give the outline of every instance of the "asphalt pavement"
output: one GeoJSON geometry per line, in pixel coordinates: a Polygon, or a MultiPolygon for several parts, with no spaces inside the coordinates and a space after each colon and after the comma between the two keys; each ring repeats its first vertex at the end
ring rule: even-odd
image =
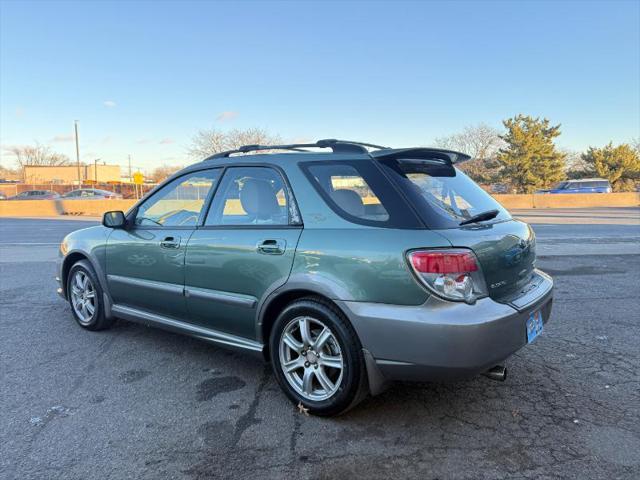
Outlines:
{"type": "Polygon", "coordinates": [[[337,478],[496,479],[511,478],[640,479],[640,209],[610,209],[513,212],[533,224],[538,237],[538,266],[555,277],[556,292],[552,317],[541,337],[508,360],[509,377],[503,384],[480,377],[456,383],[400,383],[341,417],[328,419],[303,415],[284,398],[267,365],[242,354],[230,352],[193,339],[122,321],[106,332],[86,332],[74,323],[69,307],[55,293],[55,259],[59,242],[67,232],[90,225],[96,221],[0,218],[0,479],[148,479],[165,478],[330,479],[337,478]]]}

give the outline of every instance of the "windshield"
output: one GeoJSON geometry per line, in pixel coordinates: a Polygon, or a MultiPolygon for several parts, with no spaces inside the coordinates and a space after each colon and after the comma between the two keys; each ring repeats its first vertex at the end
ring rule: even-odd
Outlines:
{"type": "Polygon", "coordinates": [[[422,160],[399,160],[394,159],[380,161],[390,173],[393,180],[403,191],[418,211],[429,228],[458,228],[461,222],[481,213],[493,210],[498,210],[498,215],[493,219],[483,222],[484,224],[507,220],[511,218],[508,212],[496,201],[467,176],[456,168],[440,161],[422,160]]]}

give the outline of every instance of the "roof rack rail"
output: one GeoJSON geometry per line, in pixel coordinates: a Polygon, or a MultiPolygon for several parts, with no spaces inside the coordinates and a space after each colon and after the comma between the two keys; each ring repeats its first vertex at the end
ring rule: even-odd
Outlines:
{"type": "Polygon", "coordinates": [[[334,153],[368,153],[367,147],[377,149],[387,149],[388,147],[367,143],[333,139],[323,139],[313,143],[301,143],[277,145],[261,145],[257,144],[241,146],[237,149],[216,153],[205,160],[220,158],[226,158],[235,153],[247,153],[252,151],[271,150],[288,150],[302,152],[310,152],[304,148],[331,148],[334,153]]]}

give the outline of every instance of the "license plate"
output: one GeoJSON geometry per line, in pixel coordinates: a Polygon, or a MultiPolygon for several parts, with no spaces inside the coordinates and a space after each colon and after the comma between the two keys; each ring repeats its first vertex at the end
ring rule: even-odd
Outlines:
{"type": "Polygon", "coordinates": [[[529,344],[542,333],[543,329],[543,321],[542,314],[540,310],[530,313],[528,320],[526,321],[527,341],[529,344]]]}

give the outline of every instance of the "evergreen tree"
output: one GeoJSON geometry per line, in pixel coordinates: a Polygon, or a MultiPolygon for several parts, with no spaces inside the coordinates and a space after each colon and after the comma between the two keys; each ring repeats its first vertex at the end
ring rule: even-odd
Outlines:
{"type": "Polygon", "coordinates": [[[583,161],[592,168],[594,173],[600,177],[608,179],[615,191],[631,191],[635,189],[635,182],[640,180],[640,156],[639,152],[627,144],[622,144],[615,147],[611,143],[601,148],[590,147],[587,152],[582,155],[583,161]]]}
{"type": "Polygon", "coordinates": [[[553,139],[560,135],[560,125],[551,126],[549,120],[536,118],[520,114],[512,118],[502,121],[508,132],[500,137],[507,143],[505,147],[500,149],[497,159],[502,168],[502,175],[521,193],[531,193],[538,189],[549,188],[565,177],[564,164],[565,154],[557,150],[553,139]]]}

